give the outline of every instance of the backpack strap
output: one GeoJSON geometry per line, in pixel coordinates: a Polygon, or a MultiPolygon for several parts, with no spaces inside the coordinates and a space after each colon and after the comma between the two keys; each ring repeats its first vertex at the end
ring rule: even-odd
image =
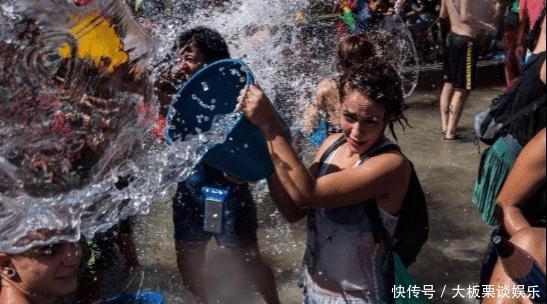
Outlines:
{"type": "Polygon", "coordinates": [[[535,111],[540,107],[541,103],[545,102],[546,101],[542,98],[538,98],[532,102],[513,114],[505,121],[502,124],[506,126],[509,125],[514,121],[524,115],[531,113],[535,111]]]}
{"type": "MultiPolygon", "coordinates": [[[[361,163],[374,156],[380,154],[391,151],[396,151],[401,152],[400,147],[388,140],[385,141],[385,142],[373,148],[368,153],[361,155],[361,163]]],[[[325,151],[320,158],[319,162],[319,166],[322,167],[326,160],[329,156],[331,154],[343,144],[347,141],[345,135],[342,135],[332,143],[325,151]]]]}
{"type": "Polygon", "coordinates": [[[386,254],[385,258],[387,263],[387,267],[384,273],[385,287],[385,294],[387,295],[389,304],[394,304],[395,302],[392,292],[391,288],[395,283],[395,271],[394,256],[395,252],[393,240],[389,238],[388,233],[384,226],[380,217],[379,211],[378,207],[376,203],[369,203],[365,205],[365,211],[371,222],[373,236],[375,244],[382,242],[386,248],[386,254]]]}
{"type": "Polygon", "coordinates": [[[389,140],[387,139],[379,145],[373,148],[367,153],[363,155],[362,155],[360,160],[361,164],[370,158],[377,155],[387,152],[394,151],[401,152],[400,147],[389,140]]]}
{"type": "Polygon", "coordinates": [[[393,245],[391,240],[389,237],[384,225],[383,224],[380,216],[378,207],[376,203],[369,203],[365,205],[365,211],[371,223],[373,234],[374,242],[377,243],[383,242],[388,250],[393,250],[393,245]]]}
{"type": "MultiPolygon", "coordinates": [[[[515,120],[521,116],[529,113],[534,111],[538,109],[541,103],[546,101],[542,98],[538,98],[521,109],[510,116],[507,120],[503,122],[504,125],[508,125],[515,120]]],[[[546,52],[543,52],[535,56],[531,61],[527,63],[527,67],[531,67],[537,63],[540,63],[537,65],[538,69],[538,73],[546,57],[546,52]]],[[[513,91],[517,92],[517,86],[515,85],[513,91]]],[[[535,73],[535,69],[532,71],[535,73]]]]}
{"type": "MultiPolygon", "coordinates": [[[[375,243],[384,242],[387,248],[392,248],[391,243],[392,243],[379,216],[379,211],[376,203],[365,203],[364,205],[366,213],[371,221],[373,231],[373,235],[375,243]]],[[[369,152],[361,157],[361,163],[376,155],[391,151],[401,151],[399,146],[390,141],[386,141],[373,149],[369,152]]],[[[330,154],[331,154],[339,147],[346,142],[346,137],[343,135],[337,139],[328,147],[320,158],[319,167],[321,168],[330,154]]]]}
{"type": "MultiPolygon", "coordinates": [[[[370,203],[364,204],[365,210],[371,222],[373,233],[375,243],[383,242],[388,250],[392,250],[394,245],[387,232],[383,224],[379,214],[379,210],[377,205],[374,201],[374,203],[370,203]]],[[[400,147],[392,142],[388,142],[387,144],[381,145],[363,158],[362,161],[363,162],[373,156],[381,154],[386,152],[395,151],[401,152],[400,147]]]]}

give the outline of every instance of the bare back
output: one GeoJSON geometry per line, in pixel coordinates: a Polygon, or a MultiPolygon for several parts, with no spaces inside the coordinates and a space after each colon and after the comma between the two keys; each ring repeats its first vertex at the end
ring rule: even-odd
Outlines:
{"type": "Polygon", "coordinates": [[[488,0],[443,0],[443,6],[449,18],[450,22],[451,31],[459,35],[471,37],[475,37],[481,30],[495,30],[493,23],[495,13],[495,5],[494,1],[488,0]]]}

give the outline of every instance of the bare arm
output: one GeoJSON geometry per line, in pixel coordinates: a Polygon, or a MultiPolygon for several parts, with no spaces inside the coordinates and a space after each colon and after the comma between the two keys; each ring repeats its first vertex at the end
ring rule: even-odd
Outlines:
{"type": "MultiPolygon", "coordinates": [[[[290,222],[296,222],[302,219],[307,214],[306,210],[297,206],[293,201],[286,191],[276,173],[268,178],[268,184],[271,196],[281,214],[290,222]]],[[[328,137],[321,146],[317,153],[316,159],[321,157],[326,150],[340,135],[334,135],[328,137]]],[[[318,161],[316,161],[309,169],[310,173],[316,178],[319,172],[318,161]]]]}
{"type": "Polygon", "coordinates": [[[544,128],[523,148],[516,160],[496,199],[497,203],[496,218],[506,232],[511,235],[522,229],[531,226],[523,215],[519,205],[526,201],[541,185],[545,181],[546,159],[546,133],[544,128]]]}
{"type": "Polygon", "coordinates": [[[306,210],[298,207],[294,203],[283,187],[280,181],[278,176],[274,173],[268,179],[268,183],[270,194],[279,211],[287,221],[291,223],[296,222],[302,219],[307,214],[306,210]]]}
{"type": "MultiPolygon", "coordinates": [[[[470,5],[471,1],[477,1],[475,0],[461,0],[460,5],[460,18],[461,22],[469,25],[469,26],[488,31],[496,30],[495,26],[492,25],[476,17],[473,13],[473,7],[470,5]]],[[[453,3],[451,3],[451,0],[447,0],[447,4],[453,7],[453,3]]],[[[456,12],[455,7],[452,11],[456,12]]]]}
{"type": "Polygon", "coordinates": [[[448,17],[447,7],[446,6],[446,1],[448,0],[441,0],[441,6],[439,14],[439,17],[443,19],[448,17]]]}
{"type": "MultiPolygon", "coordinates": [[[[317,123],[320,117],[319,116],[321,110],[326,112],[328,111],[327,103],[338,102],[337,98],[333,97],[338,95],[336,83],[330,79],[323,79],[318,83],[315,96],[314,103],[307,108],[304,114],[304,120],[302,124],[302,130],[304,133],[311,132],[313,128],[317,123]]],[[[330,114],[327,112],[327,116],[330,114]]]]}
{"type": "MultiPolygon", "coordinates": [[[[510,238],[510,241],[516,246],[525,251],[533,257],[542,271],[545,272],[545,228],[532,227],[521,230],[510,238]]],[[[506,286],[510,288],[515,288],[517,284],[507,275],[501,263],[498,259],[490,279],[489,285],[496,286],[506,286]]],[[[524,298],[510,297],[485,297],[481,302],[481,304],[507,304],[532,303],[524,298]]]]}
{"type": "Polygon", "coordinates": [[[306,134],[311,132],[319,119],[319,110],[318,106],[316,102],[314,102],[305,110],[304,115],[304,119],[302,123],[302,130],[301,128],[302,133],[306,134]]]}
{"type": "Polygon", "coordinates": [[[545,85],[546,83],[546,77],[547,79],[546,74],[547,74],[546,71],[546,61],[544,61],[544,63],[542,65],[540,72],[540,78],[545,85]]]}
{"type": "Polygon", "coordinates": [[[470,10],[470,6],[468,0],[461,0],[460,3],[460,13],[461,21],[465,23],[469,23],[470,22],[473,20],[472,17],[470,10]]]}

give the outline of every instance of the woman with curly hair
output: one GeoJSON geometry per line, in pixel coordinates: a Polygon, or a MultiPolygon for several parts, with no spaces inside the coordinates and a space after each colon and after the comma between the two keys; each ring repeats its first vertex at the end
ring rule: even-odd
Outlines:
{"type": "Polygon", "coordinates": [[[382,303],[386,301],[386,281],[379,270],[387,251],[383,244],[374,240],[372,219],[367,210],[377,207],[379,217],[389,237],[393,236],[398,220],[398,215],[408,188],[412,170],[411,165],[395,144],[385,136],[385,130],[388,125],[393,133],[393,123],[407,123],[402,111],[404,103],[400,77],[392,66],[379,57],[372,57],[345,71],[338,83],[341,106],[340,127],[343,132],[330,135],[319,149],[310,168],[306,168],[287,139],[283,135],[282,126],[268,98],[258,86],[252,86],[240,94],[238,108],[252,123],[258,126],[265,138],[276,172],[268,179],[271,194],[280,211],[291,223],[308,217],[308,234],[304,276],[305,280],[304,303],[382,303]]]}

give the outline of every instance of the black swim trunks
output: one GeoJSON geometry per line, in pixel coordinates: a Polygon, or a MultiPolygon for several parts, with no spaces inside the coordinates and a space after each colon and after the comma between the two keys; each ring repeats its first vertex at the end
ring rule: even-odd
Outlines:
{"type": "Polygon", "coordinates": [[[467,36],[460,35],[450,32],[447,37],[446,46],[447,53],[445,56],[443,66],[443,76],[444,82],[453,83],[454,88],[470,90],[475,87],[476,77],[476,68],[478,49],[475,39],[467,36]]]}

